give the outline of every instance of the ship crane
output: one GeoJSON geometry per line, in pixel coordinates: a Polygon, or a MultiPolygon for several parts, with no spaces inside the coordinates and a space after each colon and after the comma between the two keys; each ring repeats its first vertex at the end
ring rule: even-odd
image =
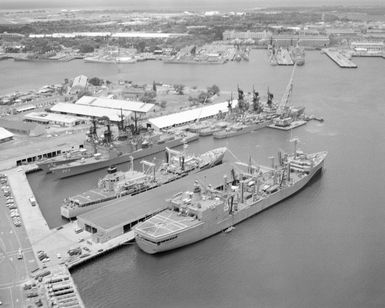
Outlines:
{"type": "Polygon", "coordinates": [[[148,175],[152,175],[154,182],[156,178],[155,173],[156,172],[155,169],[156,164],[152,162],[148,162],[148,161],[143,160],[140,162],[142,165],[142,170],[143,174],[148,175]]]}
{"type": "Polygon", "coordinates": [[[285,91],[278,106],[278,108],[277,112],[281,117],[285,117],[288,116],[289,107],[288,107],[290,99],[293,89],[293,81],[296,64],[295,66],[294,64],[293,68],[289,82],[285,91]]]}

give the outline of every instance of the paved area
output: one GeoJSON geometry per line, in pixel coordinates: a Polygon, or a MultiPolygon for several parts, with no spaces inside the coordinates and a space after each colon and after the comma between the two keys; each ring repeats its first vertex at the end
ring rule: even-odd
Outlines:
{"type": "Polygon", "coordinates": [[[79,145],[83,143],[85,139],[85,134],[83,130],[81,132],[69,135],[54,136],[47,138],[46,136],[42,137],[33,137],[25,138],[19,141],[16,140],[8,143],[0,144],[0,170],[14,168],[17,160],[39,153],[48,152],[52,149],[52,151],[58,148],[62,148],[71,147],[75,145],[79,145]]]}
{"type": "MultiPolygon", "coordinates": [[[[0,297],[0,300],[5,303],[11,303],[9,307],[28,307],[28,303],[19,301],[23,300],[19,294],[23,294],[22,285],[32,276],[45,270],[50,272],[48,278],[58,275],[69,275],[67,268],[64,265],[64,259],[67,255],[67,250],[77,244],[80,240],[84,240],[85,233],[81,234],[75,233],[76,224],[72,223],[68,224],[64,227],[50,230],[38,206],[32,206],[28,199],[34,195],[23,170],[25,167],[19,167],[2,172],[8,176],[8,183],[14,193],[14,199],[19,211],[23,223],[23,227],[18,227],[14,226],[8,214],[0,212],[1,219],[8,219],[8,223],[11,224],[12,231],[11,235],[20,234],[18,238],[12,239],[7,232],[9,230],[4,230],[4,244],[13,242],[9,249],[10,253],[18,253],[18,248],[22,246],[24,257],[22,260],[16,259],[20,264],[24,264],[23,271],[9,263],[4,265],[4,269],[0,268],[0,272],[14,270],[15,276],[9,276],[1,287],[7,288],[12,287],[14,290],[7,295],[5,290],[4,297],[0,297]],[[34,257],[39,255],[40,250],[45,252],[48,257],[44,259],[34,257]],[[14,286],[17,282],[18,289],[14,286]]],[[[79,302],[79,308],[83,305],[76,289],[74,291],[79,302]]],[[[39,290],[39,293],[47,294],[43,284],[39,290]]],[[[4,210],[8,210],[4,205],[4,210]]],[[[36,305],[33,303],[32,308],[36,305]]]]}
{"type": "Polygon", "coordinates": [[[0,279],[0,301],[2,301],[4,307],[27,307],[32,301],[27,299],[23,287],[24,283],[29,281],[29,273],[37,268],[37,263],[32,250],[31,244],[28,239],[25,228],[22,226],[17,228],[12,222],[9,209],[5,206],[6,200],[1,190],[0,195],[0,279]],[[19,247],[21,250],[23,257],[22,259],[18,259],[19,247]]]}

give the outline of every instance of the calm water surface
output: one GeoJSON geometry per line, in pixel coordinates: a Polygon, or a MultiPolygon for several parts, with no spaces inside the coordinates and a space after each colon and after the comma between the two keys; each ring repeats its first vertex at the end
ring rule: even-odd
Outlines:
{"type": "MultiPolygon", "coordinates": [[[[384,105],[385,59],[354,59],[360,68],[353,70],[342,70],[319,52],[308,52],[306,65],[296,70],[293,100],[294,105],[305,105],[307,112],[325,117],[325,123],[312,122],[292,133],[301,139],[301,147],[308,152],[326,150],[329,154],[324,171],[312,180],[304,190],[270,209],[240,224],[229,234],[219,234],[196,244],[161,255],[152,256],[144,254],[131,244],[75,271],[73,276],[87,307],[321,307],[385,307],[385,162],[384,105]]],[[[79,61],[67,63],[21,63],[6,61],[0,62],[0,82],[3,94],[18,88],[34,88],[49,83],[55,83],[82,73],[91,77],[98,76],[112,80],[125,79],[140,82],[160,81],[202,86],[217,84],[222,90],[235,90],[237,83],[247,91],[253,86],[264,93],[267,87],[280,98],[290,76],[291,68],[268,66],[264,51],[256,51],[248,63],[231,63],[221,66],[165,65],[157,61],[124,66],[86,64],[79,61]]],[[[279,149],[290,150],[290,133],[264,129],[254,133],[226,140],[215,141],[209,136],[189,145],[190,151],[201,152],[216,146],[227,145],[239,159],[247,160],[250,152],[256,161],[268,164],[267,158],[279,149]]],[[[57,226],[62,222],[56,218],[61,200],[68,195],[90,188],[104,172],[100,171],[66,180],[53,181],[39,173],[30,176],[31,184],[51,226],[57,226]]],[[[227,155],[227,161],[234,158],[227,155]]]]}

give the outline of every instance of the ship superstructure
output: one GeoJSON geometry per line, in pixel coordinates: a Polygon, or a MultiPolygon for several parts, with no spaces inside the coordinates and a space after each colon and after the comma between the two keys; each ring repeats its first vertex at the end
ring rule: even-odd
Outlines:
{"type": "Polygon", "coordinates": [[[221,163],[227,148],[224,147],[211,150],[200,155],[187,155],[184,150],[183,152],[166,148],[166,162],[162,163],[157,170],[155,163],[142,160],[142,171],[138,171],[134,170],[133,161],[131,157],[131,168],[126,172],[118,171],[116,167],[111,167],[107,169],[108,174],[98,181],[98,186],[80,194],[65,199],[60,210],[63,217],[70,219],[89,211],[103,206],[103,202],[124,196],[137,194],[176,180],[193,172],[197,172],[214,166],[221,163]]]}
{"type": "Polygon", "coordinates": [[[296,146],[293,154],[279,154],[278,166],[275,165],[273,159],[271,168],[242,163],[237,165],[246,168],[240,171],[237,167],[232,170],[232,179],[225,177],[221,186],[217,187],[206,186],[196,180],[192,191],[180,192],[172,197],[168,208],[137,226],[135,230],[137,244],[143,251],[152,254],[177,248],[193,243],[225,230],[231,230],[234,225],[260,212],[290,196],[305,186],[309,181],[323,166],[327,152],[321,152],[310,154],[306,154],[301,151],[297,151],[296,146]]]}

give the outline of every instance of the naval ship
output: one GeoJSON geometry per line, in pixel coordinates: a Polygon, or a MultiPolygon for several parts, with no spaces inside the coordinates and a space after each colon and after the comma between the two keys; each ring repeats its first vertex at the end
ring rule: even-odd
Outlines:
{"type": "Polygon", "coordinates": [[[65,199],[60,209],[61,215],[66,218],[70,219],[89,211],[103,206],[103,202],[129,195],[135,195],[173,181],[192,173],[201,171],[212,167],[222,163],[223,157],[228,148],[222,147],[211,150],[200,155],[188,155],[184,152],[166,148],[166,161],[160,165],[156,171],[154,162],[141,161],[142,167],[142,171],[138,171],[134,170],[133,159],[131,159],[131,168],[126,172],[118,171],[116,167],[111,167],[107,169],[107,175],[98,181],[98,186],[80,194],[65,199]]]}
{"type": "Polygon", "coordinates": [[[132,131],[138,131],[137,134],[132,133],[127,140],[118,140],[114,139],[110,128],[110,123],[108,122],[106,130],[102,139],[97,136],[96,131],[96,126],[95,121],[88,134],[88,140],[93,146],[94,154],[89,157],[84,157],[75,161],[62,164],[49,169],[53,174],[56,179],[64,178],[94,171],[130,161],[131,157],[135,160],[164,151],[166,147],[171,148],[179,146],[197,140],[200,135],[188,132],[156,132],[149,130],[142,132],[136,129],[132,131]]]}
{"type": "Polygon", "coordinates": [[[199,241],[222,231],[228,232],[232,230],[236,224],[262,211],[292,195],[304,187],[317,172],[323,167],[327,152],[321,152],[310,154],[306,154],[299,150],[297,152],[296,147],[293,154],[279,154],[279,163],[277,167],[272,160],[272,168],[248,164],[239,164],[247,169],[235,171],[235,166],[232,172],[232,180],[225,177],[222,186],[216,187],[203,185],[197,180],[192,191],[176,193],[171,199],[168,208],[135,227],[136,244],[146,253],[153,254],[174,249],[199,241]]]}
{"type": "Polygon", "coordinates": [[[84,157],[89,157],[90,155],[86,148],[79,148],[81,149],[67,151],[55,157],[49,158],[39,161],[36,162],[37,166],[41,169],[46,173],[52,172],[50,170],[50,169],[60,165],[63,164],[69,163],[80,159],[84,157]]]}

